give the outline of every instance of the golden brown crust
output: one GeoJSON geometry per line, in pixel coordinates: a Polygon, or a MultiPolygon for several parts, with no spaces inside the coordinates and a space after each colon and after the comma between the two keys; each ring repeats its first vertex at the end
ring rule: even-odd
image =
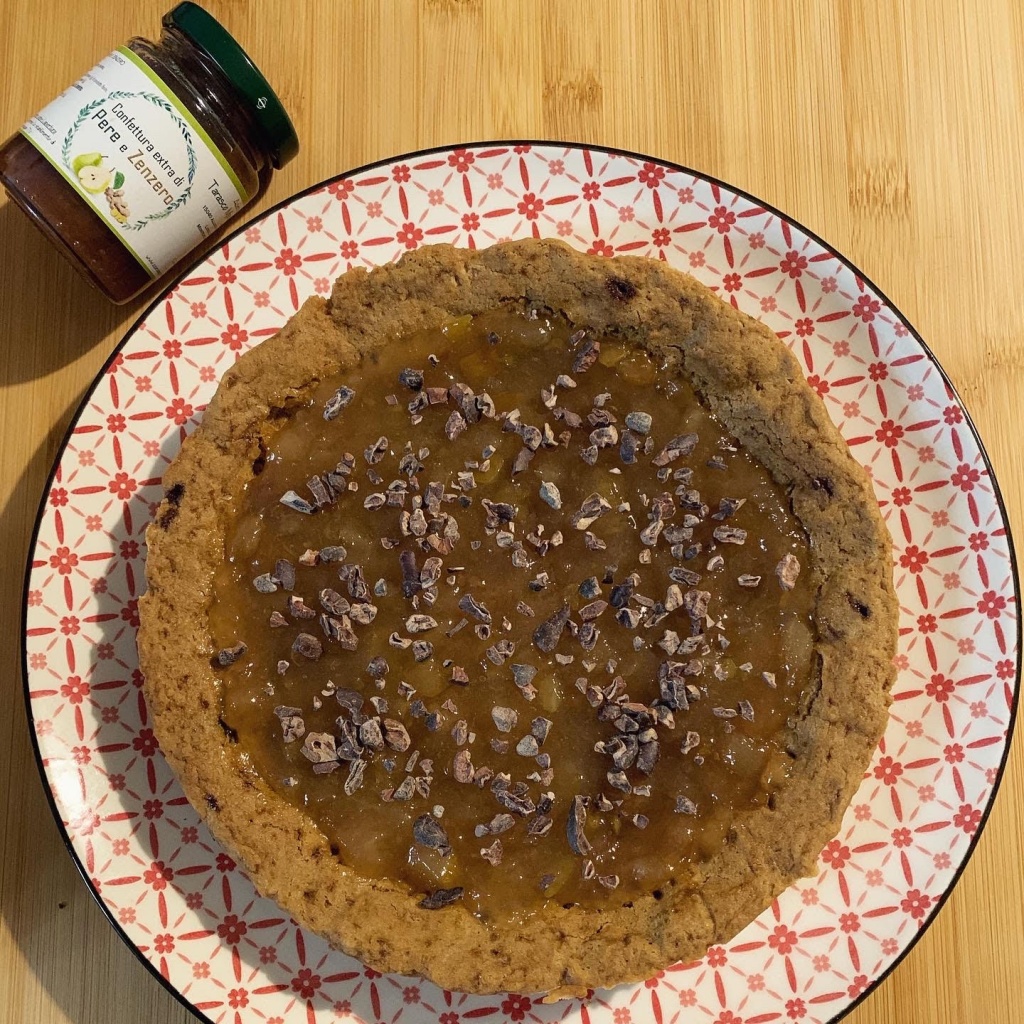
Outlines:
{"type": "Polygon", "coordinates": [[[371,272],[355,269],[337,280],[330,302],[311,298],[282,331],[239,360],[225,376],[200,425],[164,476],[167,496],[147,534],[149,591],[142,600],[139,649],[155,731],[189,798],[224,844],[237,853],[262,892],[276,899],[301,922],[379,970],[423,974],[445,987],[481,992],[515,989],[567,994],[648,976],[672,962],[698,957],[713,943],[727,941],[796,878],[812,872],[821,847],[834,835],[887,720],[898,612],[891,580],[890,542],[869,483],[789,353],[768,328],[728,306],[695,281],[657,261],[625,257],[611,261],[583,255],[558,242],[526,240],[475,252],[436,245],[371,272]],[[219,719],[220,702],[207,623],[213,568],[223,557],[223,540],[236,496],[248,478],[273,412],[305,399],[319,381],[347,369],[402,334],[511,302],[563,314],[570,322],[621,336],[652,351],[689,380],[724,424],[789,490],[792,507],[813,541],[817,632],[815,677],[788,743],[795,769],[768,806],[738,814],[723,849],[663,893],[605,910],[548,908],[506,935],[456,905],[440,913],[421,910],[400,884],[360,878],[331,855],[328,842],[303,814],[275,797],[258,778],[240,772],[219,719]]]}

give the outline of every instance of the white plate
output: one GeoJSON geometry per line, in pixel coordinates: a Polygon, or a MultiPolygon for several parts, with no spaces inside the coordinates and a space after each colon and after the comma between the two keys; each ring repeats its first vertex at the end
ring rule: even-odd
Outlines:
{"type": "Polygon", "coordinates": [[[652,158],[561,144],[496,143],[413,154],[358,170],[300,194],[233,236],[151,307],[122,343],[80,409],[57,461],[40,514],[27,582],[25,636],[28,701],[39,757],[71,853],[115,927],[172,992],[203,1019],[241,1024],[323,1024],[354,1019],[452,1024],[470,1018],[617,1024],[817,1022],[838,1018],[880,980],[920,934],[954,884],[977,838],[997,786],[1012,726],[1019,676],[1018,588],[1006,517],[983,449],[963,406],[924,344],[875,287],[825,244],[763,203],[714,181],[652,158]],[[735,305],[766,322],[791,346],[873,483],[895,542],[895,578],[902,611],[898,677],[890,726],[836,839],[822,853],[819,876],[794,885],[731,943],[645,983],[547,1007],[526,996],[474,997],[448,993],[420,980],[378,975],[302,930],[272,902],[261,898],[189,807],[153,740],[141,691],[135,641],[146,524],[161,496],[160,475],[202,413],[222,373],[245,350],[277,330],[311,293],[327,294],[334,278],[351,266],[380,264],[431,241],[473,247],[530,235],[559,237],[590,253],[653,255],[688,271],[735,305]]]}

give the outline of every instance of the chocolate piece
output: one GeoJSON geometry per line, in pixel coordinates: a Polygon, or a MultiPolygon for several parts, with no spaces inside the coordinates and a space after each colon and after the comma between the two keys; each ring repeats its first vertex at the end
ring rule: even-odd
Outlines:
{"type": "Polygon", "coordinates": [[[336,418],[345,407],[347,407],[355,396],[355,391],[347,386],[341,386],[336,391],[326,402],[323,411],[323,416],[324,420],[330,421],[336,418]]]}
{"type": "Polygon", "coordinates": [[[626,415],[625,419],[625,423],[628,428],[642,435],[648,434],[652,425],[652,419],[651,415],[645,412],[635,411],[626,415]]]}
{"type": "Polygon", "coordinates": [[[406,618],[405,627],[408,633],[415,634],[435,629],[438,625],[437,621],[430,616],[423,614],[415,614],[406,618]]]}
{"type": "Polygon", "coordinates": [[[364,702],[363,695],[354,690],[345,688],[340,688],[335,690],[334,695],[335,699],[340,706],[345,709],[354,717],[359,715],[364,702]]]}
{"type": "Polygon", "coordinates": [[[247,650],[247,645],[243,642],[239,642],[230,647],[222,649],[215,655],[215,662],[220,667],[226,667],[235,663],[247,650]]]}
{"type": "Polygon", "coordinates": [[[477,825],[475,829],[475,836],[478,838],[488,835],[499,835],[508,831],[514,827],[516,818],[513,815],[503,812],[495,815],[489,823],[485,825],[477,825]]]}
{"type": "Polygon", "coordinates": [[[366,671],[374,680],[381,680],[389,671],[389,664],[383,656],[379,655],[373,658],[367,665],[366,671]]]}
{"type": "Polygon", "coordinates": [[[563,603],[562,607],[541,624],[533,633],[533,643],[544,653],[550,653],[555,649],[569,619],[570,611],[568,603],[563,603]]]}
{"type": "Polygon", "coordinates": [[[698,590],[691,590],[684,595],[683,602],[683,607],[693,622],[700,622],[706,616],[711,596],[710,592],[698,590]]]}
{"type": "Polygon", "coordinates": [[[618,443],[619,437],[617,429],[612,425],[600,427],[592,431],[589,437],[591,444],[599,450],[605,448],[612,447],[618,443]]]}
{"type": "Polygon", "coordinates": [[[539,492],[541,499],[553,509],[558,510],[562,508],[562,503],[559,490],[555,484],[548,482],[542,482],[540,486],[539,492]]]}
{"type": "Polygon", "coordinates": [[[399,554],[399,559],[402,575],[402,591],[404,596],[408,598],[413,596],[420,588],[420,573],[416,564],[416,557],[413,551],[406,549],[399,554]]]}
{"type": "Polygon", "coordinates": [[[375,443],[364,451],[364,457],[367,463],[372,466],[381,463],[388,451],[389,442],[387,436],[381,436],[375,443]]]}
{"type": "Polygon", "coordinates": [[[460,600],[458,606],[460,610],[484,623],[489,624],[492,622],[491,612],[482,604],[476,601],[472,594],[466,593],[460,600]]]}
{"type": "Polygon", "coordinates": [[[365,747],[374,751],[382,749],[385,743],[380,723],[376,718],[369,718],[358,727],[358,736],[360,744],[365,747]]]}
{"type": "Polygon", "coordinates": [[[566,831],[569,845],[573,852],[579,856],[586,857],[591,853],[592,846],[585,833],[586,817],[586,810],[583,797],[576,795],[572,800],[570,811],[567,818],[566,831]]]}
{"type": "Polygon", "coordinates": [[[448,856],[451,852],[451,847],[446,830],[431,814],[422,814],[413,823],[413,834],[414,842],[429,849],[438,850],[442,856],[448,856]]]}
{"type": "Polygon", "coordinates": [[[305,727],[301,709],[296,707],[282,706],[274,707],[274,713],[280,722],[284,743],[290,743],[305,736],[305,727]]]}
{"type": "Polygon", "coordinates": [[[512,664],[511,668],[515,685],[521,689],[531,684],[534,677],[536,676],[537,670],[534,666],[525,664],[512,664]]]}
{"type": "Polygon", "coordinates": [[[300,632],[296,637],[292,645],[292,650],[310,660],[318,660],[322,655],[323,649],[321,641],[310,633],[300,632]]]}
{"type": "Polygon", "coordinates": [[[724,497],[720,500],[718,510],[712,514],[712,518],[719,521],[728,519],[746,503],[746,499],[740,498],[740,499],[724,497]]]}
{"type": "Polygon", "coordinates": [[[488,847],[482,848],[480,852],[482,857],[489,862],[492,866],[496,867],[501,864],[503,853],[503,848],[500,840],[496,840],[488,847]]]}
{"type": "Polygon", "coordinates": [[[317,510],[315,506],[299,496],[294,490],[288,490],[279,499],[280,503],[296,511],[306,514],[312,514],[317,510]]]}
{"type": "Polygon", "coordinates": [[[791,553],[786,553],[777,565],[775,570],[780,586],[784,590],[792,590],[795,586],[801,567],[797,558],[791,553]]]}
{"type": "Polygon", "coordinates": [[[676,795],[674,812],[689,815],[696,815],[697,811],[697,805],[690,799],[683,795],[676,795]]]}
{"type": "Polygon", "coordinates": [[[713,534],[714,538],[723,543],[727,543],[737,545],[744,545],[748,533],[744,530],[736,527],[723,526],[715,527],[713,534]]]}
{"type": "Polygon", "coordinates": [[[392,751],[403,752],[410,748],[411,742],[408,732],[403,724],[393,719],[384,719],[382,724],[385,743],[392,751]]]}
{"type": "Polygon", "coordinates": [[[304,756],[315,765],[337,761],[337,754],[334,737],[330,733],[312,732],[306,735],[301,751],[304,756]]]}
{"type": "Polygon", "coordinates": [[[611,510],[611,504],[602,496],[595,491],[584,500],[579,510],[572,518],[572,525],[579,531],[587,530],[592,523],[611,510]]]}
{"type": "Polygon", "coordinates": [[[500,789],[494,793],[496,799],[507,810],[521,817],[527,817],[534,813],[536,809],[535,805],[529,797],[517,794],[510,790],[500,789]]]}
{"type": "Polygon", "coordinates": [[[289,596],[287,603],[288,613],[292,618],[300,620],[309,620],[317,618],[317,612],[305,604],[304,599],[300,596],[294,594],[289,596]]]}
{"type": "Polygon", "coordinates": [[[467,420],[459,410],[453,410],[445,424],[444,431],[446,437],[449,441],[453,441],[466,431],[467,427],[467,420]]]}
{"type": "Polygon", "coordinates": [[[653,465],[659,467],[668,466],[677,459],[691,454],[699,441],[698,435],[694,433],[690,433],[683,435],[679,435],[671,439],[652,460],[653,465]]]}
{"type": "Polygon", "coordinates": [[[418,391],[423,388],[424,380],[423,372],[410,368],[405,368],[399,373],[398,378],[399,382],[411,390],[418,391]]]}
{"type": "Polygon", "coordinates": [[[278,583],[269,572],[264,572],[253,580],[253,586],[262,594],[272,594],[278,587],[278,583]]]}
{"type": "Polygon", "coordinates": [[[463,898],[464,892],[464,887],[453,887],[444,889],[438,889],[424,897],[419,903],[418,907],[428,910],[437,910],[452,905],[463,898]]]}
{"type": "Polygon", "coordinates": [[[578,349],[572,367],[572,373],[578,374],[586,372],[596,363],[601,351],[601,343],[595,339],[586,339],[578,349]]]}
{"type": "Polygon", "coordinates": [[[347,488],[334,488],[327,479],[319,476],[313,476],[305,484],[313,497],[316,508],[320,509],[330,505],[335,501],[338,494],[347,488]]]}
{"type": "Polygon", "coordinates": [[[517,455],[513,463],[511,472],[513,476],[526,470],[534,456],[535,452],[527,447],[523,447],[517,455]]]}
{"type": "Polygon", "coordinates": [[[475,774],[471,759],[471,755],[468,749],[463,748],[456,753],[453,760],[453,776],[457,782],[468,784],[474,781],[475,774]]]}
{"type": "Polygon", "coordinates": [[[701,575],[693,570],[678,566],[674,566],[669,569],[669,578],[675,582],[691,587],[695,586],[700,583],[701,575]]]}
{"type": "Polygon", "coordinates": [[[517,712],[513,709],[500,706],[494,706],[491,711],[491,716],[497,728],[504,733],[508,733],[516,725],[518,718],[517,712]]]}
{"type": "Polygon", "coordinates": [[[539,744],[537,738],[530,733],[520,739],[515,749],[518,755],[528,757],[535,757],[539,752],[539,744]]]}

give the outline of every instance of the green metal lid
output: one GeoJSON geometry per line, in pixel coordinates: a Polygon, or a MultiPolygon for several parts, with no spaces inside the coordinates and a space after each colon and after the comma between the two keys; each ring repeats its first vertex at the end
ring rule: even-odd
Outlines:
{"type": "Polygon", "coordinates": [[[166,28],[175,28],[185,35],[212,60],[232,85],[252,115],[262,140],[270,153],[273,165],[278,169],[295,156],[298,150],[298,140],[292,123],[280,100],[256,65],[228,31],[204,9],[192,2],[182,2],[164,16],[163,23],[166,28]]]}

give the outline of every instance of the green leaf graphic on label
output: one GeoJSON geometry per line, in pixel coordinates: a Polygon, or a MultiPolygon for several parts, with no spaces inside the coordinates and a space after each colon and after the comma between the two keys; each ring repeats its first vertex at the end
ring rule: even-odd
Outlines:
{"type": "Polygon", "coordinates": [[[123,174],[119,170],[115,174],[113,182],[113,189],[120,189],[124,184],[125,179],[123,174]]]}

